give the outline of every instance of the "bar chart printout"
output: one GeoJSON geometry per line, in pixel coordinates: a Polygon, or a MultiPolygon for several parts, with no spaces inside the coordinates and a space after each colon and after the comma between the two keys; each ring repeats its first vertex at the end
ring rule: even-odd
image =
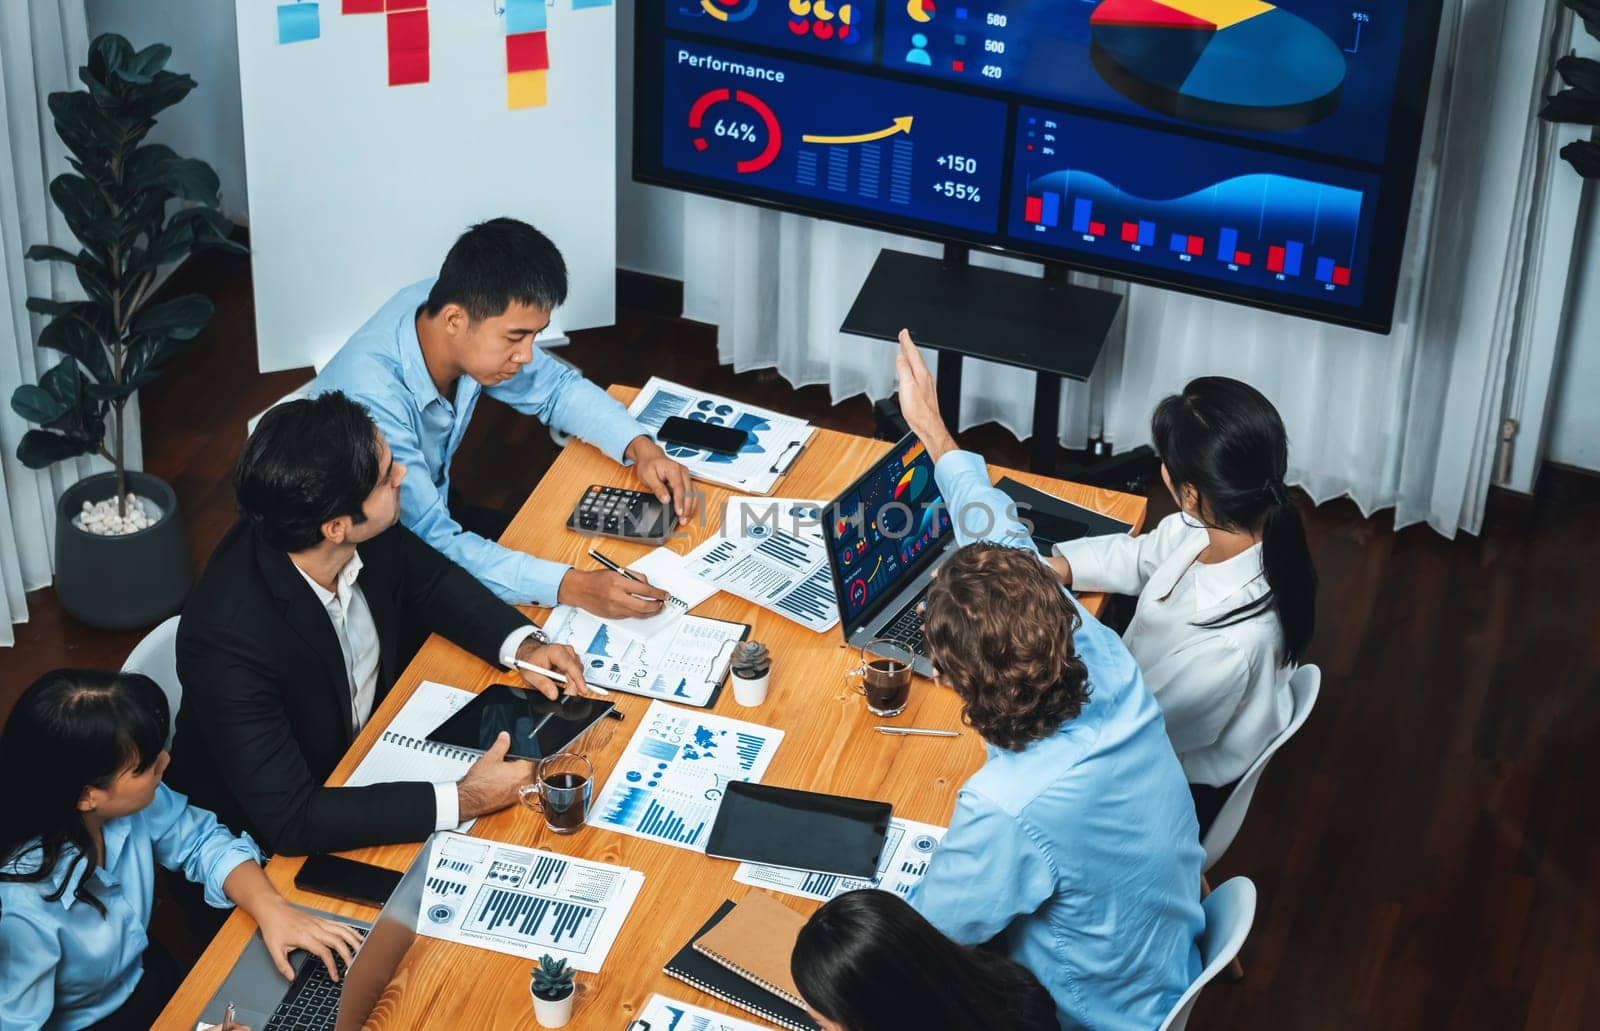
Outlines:
{"type": "Polygon", "coordinates": [[[870,881],[850,878],[839,875],[742,862],[733,876],[737,882],[822,901],[826,901],[851,890],[877,888],[907,897],[926,872],[928,861],[944,836],[946,828],[892,817],[876,873],[870,881]]]}
{"type": "Polygon", "coordinates": [[[628,1027],[637,1031],[766,1031],[767,1026],[753,1023],[654,993],[648,1000],[636,1019],[628,1027]]]}
{"type": "Polygon", "coordinates": [[[644,874],[627,868],[447,833],[438,834],[430,842],[418,930],[422,934],[532,960],[546,953],[568,960],[579,971],[598,972],[643,884],[644,874]]]}
{"type": "Polygon", "coordinates": [[[655,701],[651,705],[591,810],[591,822],[599,827],[703,852],[726,786],[731,781],[760,781],[782,739],[783,731],[702,711],[693,712],[655,701]]]}

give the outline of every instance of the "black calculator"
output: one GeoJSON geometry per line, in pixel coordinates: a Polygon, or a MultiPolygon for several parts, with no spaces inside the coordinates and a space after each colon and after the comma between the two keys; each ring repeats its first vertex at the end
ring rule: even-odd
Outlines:
{"type": "Polygon", "coordinates": [[[671,509],[648,492],[596,484],[588,488],[575,506],[567,522],[568,529],[587,536],[600,536],[645,543],[662,544],[670,537],[675,523],[671,509]]]}

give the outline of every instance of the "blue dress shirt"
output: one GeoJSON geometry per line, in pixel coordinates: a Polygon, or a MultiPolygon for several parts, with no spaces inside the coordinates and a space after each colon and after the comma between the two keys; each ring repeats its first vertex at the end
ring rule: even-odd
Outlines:
{"type": "MultiPolygon", "coordinates": [[[[949,937],[968,946],[994,940],[1036,975],[1054,997],[1062,1027],[1112,1031],[1153,1031],[1202,968],[1196,941],[1205,924],[1198,897],[1202,858],[1194,806],[1159,710],[1121,638],[1078,606],[1082,624],[1074,636],[1075,650],[1087,667],[1091,694],[1079,716],[1017,753],[987,745],[987,761],[960,789],[951,825],[911,903],[949,937]]],[[[940,459],[935,473],[962,545],[979,538],[1032,548],[1008,497],[991,485],[981,457],[954,451],[940,459]]]]}
{"type": "MultiPolygon", "coordinates": [[[[189,806],[187,798],[162,784],[149,807],[109,822],[103,828],[105,864],[95,870],[90,890],[107,909],[104,915],[74,896],[84,868],[75,849],[65,851],[50,875],[38,882],[0,882],[0,1029],[42,1028],[67,1030],[85,1027],[111,1014],[129,998],[141,977],[157,863],[204,885],[206,902],[221,909],[232,905],[221,885],[240,863],[261,861],[260,851],[248,836],[233,836],[209,811],[189,806]],[[67,885],[58,900],[46,901],[65,881],[67,885]]],[[[7,874],[37,871],[42,856],[36,847],[5,866],[7,874]]]]}
{"type": "Polygon", "coordinates": [[[476,576],[503,600],[515,604],[556,605],[559,585],[569,566],[510,549],[464,530],[447,509],[450,463],[466,431],[480,395],[485,393],[559,431],[580,437],[620,463],[631,440],[649,432],[632,418],[622,405],[573,369],[535,349],[533,359],[513,378],[486,389],[466,375],[457,380],[453,399],[442,396],[428,373],[418,339],[415,320],[435,280],[429,279],[401,289],[346,342],[311,384],[309,396],[337,389],[366,406],[388,442],[395,459],[409,468],[401,489],[401,520],[418,536],[476,576]]]}

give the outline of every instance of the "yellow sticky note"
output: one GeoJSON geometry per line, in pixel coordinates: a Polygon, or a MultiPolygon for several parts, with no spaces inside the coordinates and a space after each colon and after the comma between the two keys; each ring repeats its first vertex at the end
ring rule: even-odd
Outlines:
{"type": "Polygon", "coordinates": [[[534,70],[511,73],[507,75],[507,102],[509,110],[545,106],[547,102],[546,70],[534,70]]]}

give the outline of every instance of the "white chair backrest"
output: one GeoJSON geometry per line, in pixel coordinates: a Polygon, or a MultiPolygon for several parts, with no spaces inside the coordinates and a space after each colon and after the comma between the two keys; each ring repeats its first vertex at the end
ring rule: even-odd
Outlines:
{"type": "Polygon", "coordinates": [[[1203,970],[1179,999],[1160,1027],[1160,1031],[1183,1031],[1202,989],[1236,958],[1252,926],[1257,904],[1257,891],[1252,881],[1243,877],[1235,877],[1221,884],[1202,901],[1205,918],[1205,926],[1199,941],[1203,970]]]}
{"type": "Polygon", "coordinates": [[[1242,823],[1260,778],[1270,759],[1304,724],[1319,696],[1321,675],[1318,666],[1307,664],[1298,667],[1291,676],[1289,686],[1294,703],[1290,723],[1267,747],[1245,772],[1213,821],[1202,841],[1205,857],[1202,871],[1207,871],[1221,858],[1233,841],[1242,823]]]}
{"type": "Polygon", "coordinates": [[[180,617],[173,616],[154,628],[137,644],[123,664],[122,671],[142,673],[150,677],[161,687],[167,698],[169,709],[168,743],[170,743],[181,698],[181,687],[176,668],[175,643],[180,617]]]}

